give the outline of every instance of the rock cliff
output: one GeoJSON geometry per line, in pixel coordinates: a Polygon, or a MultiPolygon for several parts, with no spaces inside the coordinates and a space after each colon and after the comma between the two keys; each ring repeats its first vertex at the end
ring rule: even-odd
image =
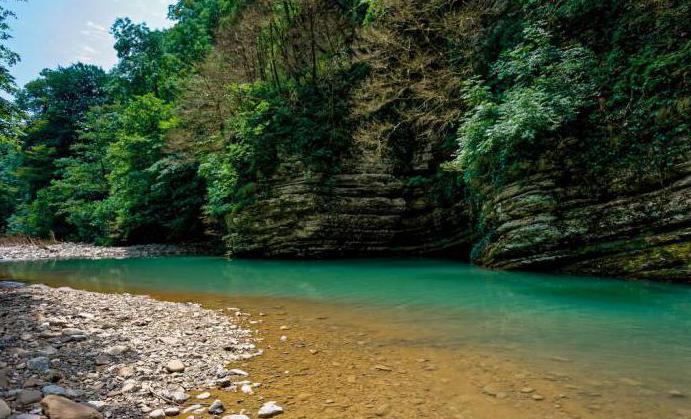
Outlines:
{"type": "Polygon", "coordinates": [[[667,187],[649,187],[612,198],[593,198],[577,185],[559,186],[560,172],[542,173],[509,185],[484,205],[485,221],[489,231],[476,255],[476,262],[485,266],[501,269],[530,269],[553,270],[572,273],[691,282],[691,161],[675,166],[667,187]]]}
{"type": "Polygon", "coordinates": [[[439,206],[424,187],[409,186],[407,178],[394,175],[390,169],[382,165],[356,164],[333,176],[305,175],[303,170],[290,165],[260,187],[262,191],[253,204],[226,219],[230,233],[228,241],[231,252],[236,255],[260,257],[331,257],[427,254],[441,254],[467,257],[472,235],[467,208],[460,199],[448,206],[439,206]]]}
{"type": "Polygon", "coordinates": [[[569,273],[691,282],[691,161],[676,165],[666,186],[649,185],[621,194],[597,197],[574,182],[564,185],[562,169],[545,170],[505,186],[483,205],[484,236],[475,230],[469,207],[461,195],[451,205],[440,205],[431,194],[428,185],[410,186],[409,176],[397,176],[384,165],[356,164],[333,176],[308,175],[296,165],[287,165],[269,181],[265,183],[253,204],[227,219],[229,248],[234,255],[256,257],[330,257],[408,255],[445,255],[467,260],[474,244],[473,261],[488,268],[561,271],[569,273]]]}

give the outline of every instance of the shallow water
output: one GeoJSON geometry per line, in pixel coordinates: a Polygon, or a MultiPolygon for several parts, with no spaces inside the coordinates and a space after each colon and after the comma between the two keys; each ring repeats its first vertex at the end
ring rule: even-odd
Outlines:
{"type": "Polygon", "coordinates": [[[329,303],[362,313],[383,313],[391,324],[425,331],[424,342],[454,348],[495,348],[525,360],[553,360],[585,367],[611,378],[644,383],[658,391],[691,389],[691,286],[525,273],[491,272],[466,264],[440,260],[404,260],[280,261],[229,260],[207,257],[172,257],[167,258],[84,261],[25,262],[0,265],[0,277],[101,291],[135,292],[212,293],[216,295],[264,297],[285,297],[329,303]]]}

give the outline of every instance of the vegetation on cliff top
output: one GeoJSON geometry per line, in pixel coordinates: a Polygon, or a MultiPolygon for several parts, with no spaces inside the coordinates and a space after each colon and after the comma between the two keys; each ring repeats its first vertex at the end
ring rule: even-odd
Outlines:
{"type": "MultiPolygon", "coordinates": [[[[385,163],[411,185],[429,185],[434,199],[467,199],[476,208],[478,229],[484,230],[480,208],[498,187],[549,167],[562,169],[566,184],[572,171],[595,194],[614,195],[649,184],[665,184],[671,166],[687,157],[691,147],[688,140],[690,99],[688,82],[691,47],[686,26],[691,6],[685,1],[605,0],[452,2],[447,0],[180,0],[168,10],[174,27],[158,31],[122,18],[112,26],[119,63],[109,72],[83,64],[43,71],[39,78],[16,92],[8,68],[19,58],[4,46],[0,47],[0,90],[15,94],[16,101],[0,101],[0,229],[6,232],[106,243],[188,240],[226,232],[226,220],[262,194],[272,176],[285,169],[333,175],[356,158],[385,163]],[[421,171],[418,155],[432,155],[421,171]]],[[[6,40],[10,13],[0,8],[0,39],[6,40]]]]}

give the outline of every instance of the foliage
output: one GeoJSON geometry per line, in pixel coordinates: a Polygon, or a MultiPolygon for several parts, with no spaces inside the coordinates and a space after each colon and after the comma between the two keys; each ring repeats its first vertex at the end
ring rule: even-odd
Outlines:
{"type": "Polygon", "coordinates": [[[463,117],[459,131],[459,152],[451,167],[463,172],[466,183],[474,187],[484,183],[500,184],[510,167],[524,158],[532,158],[535,152],[544,149],[548,136],[554,141],[558,131],[577,118],[580,112],[592,103],[595,97],[595,87],[586,71],[594,65],[593,53],[582,47],[574,46],[559,48],[552,45],[549,35],[538,26],[528,26],[524,31],[524,41],[511,50],[504,52],[492,67],[491,74],[497,82],[496,93],[484,82],[474,77],[465,82],[463,100],[473,108],[463,117]]]}
{"type": "MultiPolygon", "coordinates": [[[[320,173],[325,182],[346,164],[388,169],[405,181],[412,196],[423,189],[437,205],[451,206],[466,198],[478,209],[505,184],[547,167],[561,172],[563,185],[575,182],[597,194],[616,194],[667,182],[675,165],[688,160],[691,144],[688,140],[690,100],[688,84],[691,43],[686,35],[691,3],[679,0],[450,1],[443,0],[178,0],[167,10],[175,25],[158,31],[122,17],[112,27],[119,62],[110,73],[84,63],[45,71],[16,94],[16,102],[0,100],[0,230],[102,243],[186,240],[200,238],[205,229],[227,228],[224,222],[267,191],[276,177],[320,173]]],[[[19,57],[7,48],[9,11],[0,6],[0,92],[16,92],[9,70],[19,57]]],[[[477,229],[485,239],[475,248],[478,254],[492,235],[479,210],[477,229]]]]}
{"type": "Polygon", "coordinates": [[[20,133],[20,123],[22,116],[19,108],[10,100],[6,96],[13,95],[16,91],[16,87],[14,79],[10,72],[10,67],[16,65],[20,60],[20,56],[9,48],[6,43],[11,37],[9,32],[10,28],[8,21],[15,17],[14,13],[4,7],[0,3],[0,145],[8,143],[15,143],[17,138],[20,133]]]}

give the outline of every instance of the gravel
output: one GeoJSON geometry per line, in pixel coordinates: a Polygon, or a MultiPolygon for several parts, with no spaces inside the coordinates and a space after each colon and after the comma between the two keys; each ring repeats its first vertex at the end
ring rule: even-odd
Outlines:
{"type": "Polygon", "coordinates": [[[0,375],[8,379],[0,381],[0,396],[16,414],[34,414],[40,410],[39,400],[52,393],[98,408],[106,418],[132,418],[171,414],[190,398],[189,392],[217,389],[220,381],[229,390],[238,391],[247,381],[248,372],[225,369],[230,363],[248,359],[262,353],[255,347],[252,332],[238,327],[233,317],[190,303],[161,302],[148,297],[125,294],[103,294],[63,288],[53,289],[39,284],[20,288],[0,288],[0,375]]]}
{"type": "Polygon", "coordinates": [[[38,245],[23,244],[11,245],[0,245],[0,262],[66,259],[102,259],[113,258],[117,259],[162,256],[209,254],[211,249],[203,245],[188,245],[180,246],[176,245],[158,244],[141,245],[125,247],[100,247],[88,244],[70,243],[56,243],[58,244],[38,245]]]}

